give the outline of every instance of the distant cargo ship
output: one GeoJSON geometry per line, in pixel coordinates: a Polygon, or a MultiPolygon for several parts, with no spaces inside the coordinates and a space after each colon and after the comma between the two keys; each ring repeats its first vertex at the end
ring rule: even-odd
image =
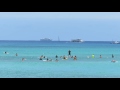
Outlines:
{"type": "Polygon", "coordinates": [[[46,38],[42,38],[44,39],[40,39],[40,41],[52,41],[52,39],[46,38]]]}
{"type": "Polygon", "coordinates": [[[83,40],[81,39],[74,39],[70,41],[74,42],[83,42],[83,40]]]}

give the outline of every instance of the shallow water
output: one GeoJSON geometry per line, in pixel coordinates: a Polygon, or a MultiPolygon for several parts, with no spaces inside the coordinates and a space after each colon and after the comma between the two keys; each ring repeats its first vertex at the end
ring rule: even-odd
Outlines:
{"type": "Polygon", "coordinates": [[[58,42],[58,41],[47,42],[33,41],[0,41],[0,77],[3,78],[119,78],[120,76],[120,71],[119,73],[120,67],[120,44],[110,44],[110,42],[93,42],[88,41],[81,43],[76,43],[65,41],[58,42]],[[68,54],[68,50],[71,50],[71,54],[74,56],[75,55],[77,56],[77,60],[76,61],[71,58],[68,58],[68,60],[63,60],[59,57],[65,55],[67,56],[68,54]],[[39,60],[40,55],[44,55],[50,59],[54,60],[50,62],[45,62],[41,60],[39,60]],[[60,61],[56,62],[55,59],[56,59],[55,56],[57,55],[59,56],[58,60],[60,61]],[[112,60],[115,59],[117,62],[114,63],[110,61],[112,60]],[[91,55],[94,54],[95,56],[95,58],[91,58],[91,55]],[[27,60],[22,61],[23,56],[27,60]],[[6,51],[10,54],[4,54],[4,53],[6,51]],[[18,53],[18,56],[15,56],[15,53],[18,53]],[[102,55],[102,58],[99,58],[100,54],[102,55]],[[114,58],[112,58],[112,53],[114,56],[114,58]],[[88,55],[90,58],[87,58],[88,55]]]}

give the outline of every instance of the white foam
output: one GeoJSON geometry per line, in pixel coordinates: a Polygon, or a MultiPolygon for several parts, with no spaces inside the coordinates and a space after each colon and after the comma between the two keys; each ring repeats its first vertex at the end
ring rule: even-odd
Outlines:
{"type": "Polygon", "coordinates": [[[44,61],[48,61],[46,60],[41,60],[44,61]]]}

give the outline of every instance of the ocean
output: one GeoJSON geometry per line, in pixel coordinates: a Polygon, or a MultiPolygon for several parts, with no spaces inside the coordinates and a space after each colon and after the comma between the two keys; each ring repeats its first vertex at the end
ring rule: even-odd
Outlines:
{"type": "Polygon", "coordinates": [[[7,41],[1,40],[0,43],[0,78],[120,78],[120,71],[119,73],[120,67],[120,44],[109,44],[112,42],[108,41],[86,41],[82,43],[66,41],[46,41],[48,42],[40,41],[7,41]],[[65,60],[59,57],[62,56],[68,56],[68,51],[70,50],[71,52],[71,56],[77,56],[77,60],[73,60],[73,58],[69,57],[67,58],[69,59],[65,60]],[[39,60],[39,59],[41,55],[45,56],[45,58],[43,58],[43,60],[39,60]],[[44,60],[48,60],[46,59],[52,59],[52,61],[44,61],[44,60]],[[58,57],[58,61],[56,61],[56,54],[58,57]],[[92,54],[94,54],[95,58],[92,58],[92,54]],[[116,60],[116,62],[111,62],[112,60],[116,60]],[[114,58],[112,58],[112,53],[114,56],[114,58]],[[15,56],[17,52],[18,56],[15,56]],[[102,58],[99,58],[101,54],[102,58]],[[26,59],[22,61],[22,58],[26,59]],[[4,53],[7,52],[6,54],[4,53]]]}

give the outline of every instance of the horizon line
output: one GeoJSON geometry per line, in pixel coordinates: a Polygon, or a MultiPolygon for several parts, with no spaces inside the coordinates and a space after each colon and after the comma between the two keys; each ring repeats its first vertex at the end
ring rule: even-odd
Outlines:
{"type": "MultiPolygon", "coordinates": [[[[0,40],[1,41],[39,41],[41,40],[0,40]]],[[[70,40],[59,40],[62,41],[72,41],[70,40]]],[[[56,41],[59,41],[57,40],[53,40],[49,42],[56,41]]],[[[97,41],[95,40],[86,40],[89,41],[97,41]]],[[[114,41],[112,40],[103,40],[106,41],[114,41]]],[[[103,41],[101,40],[96,40],[99,41],[103,41]]],[[[44,42],[48,42],[49,41],[46,41],[44,42]]],[[[41,42],[42,42],[43,41],[41,41],[41,42]]],[[[85,42],[85,41],[84,40],[84,42],[85,42]]]]}

